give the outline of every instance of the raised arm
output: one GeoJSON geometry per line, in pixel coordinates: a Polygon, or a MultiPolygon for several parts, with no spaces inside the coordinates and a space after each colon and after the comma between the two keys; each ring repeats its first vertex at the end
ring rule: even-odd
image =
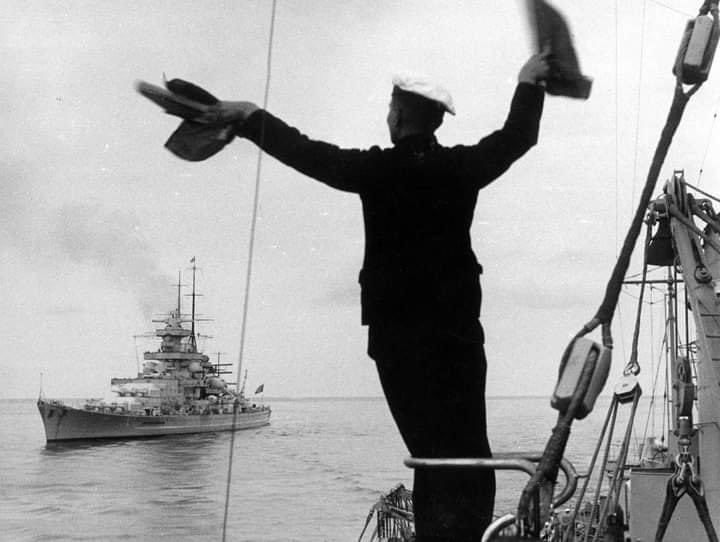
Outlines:
{"type": "Polygon", "coordinates": [[[371,182],[378,167],[382,152],[377,146],[368,150],[344,149],[332,144],[311,139],[265,110],[255,108],[247,117],[235,122],[235,131],[238,136],[252,141],[269,154],[285,164],[310,177],[337,189],[352,192],[360,192],[365,183],[371,182]]]}
{"type": "Polygon", "coordinates": [[[548,73],[545,53],[532,56],[521,69],[518,76],[518,85],[513,96],[508,116],[502,128],[481,139],[476,145],[463,147],[462,166],[465,176],[479,188],[486,186],[508,169],[510,165],[537,143],[544,100],[544,80],[548,73]]]}
{"type": "Polygon", "coordinates": [[[378,146],[368,150],[343,149],[328,143],[312,140],[251,102],[245,101],[221,101],[202,88],[184,80],[174,79],[165,83],[167,89],[141,81],[136,83],[136,89],[144,96],[163,108],[167,113],[184,119],[166,143],[166,148],[181,158],[191,161],[199,161],[207,159],[220,151],[237,136],[251,140],[269,154],[304,174],[340,190],[360,193],[364,184],[372,181],[382,153],[378,146]]]}

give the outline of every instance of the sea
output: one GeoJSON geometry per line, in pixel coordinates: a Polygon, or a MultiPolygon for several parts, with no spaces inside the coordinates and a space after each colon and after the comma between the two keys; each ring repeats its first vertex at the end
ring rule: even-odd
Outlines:
{"type": "MultiPolygon", "coordinates": [[[[273,411],[270,426],[235,433],[231,470],[229,461],[231,434],[223,433],[118,441],[47,444],[34,399],[0,400],[0,541],[108,541],[123,540],[222,541],[226,502],[225,540],[238,542],[357,541],[370,511],[379,498],[398,484],[412,488],[412,473],[402,462],[408,456],[383,398],[266,399],[273,411]]],[[[542,451],[557,417],[547,397],[501,397],[488,399],[490,438],[494,452],[542,451]]],[[[610,403],[609,398],[600,398],[592,415],[574,423],[566,454],[580,472],[586,469],[610,403]]],[[[499,471],[496,514],[514,511],[527,475],[499,471]]],[[[644,414],[637,417],[642,432],[644,414]]]]}

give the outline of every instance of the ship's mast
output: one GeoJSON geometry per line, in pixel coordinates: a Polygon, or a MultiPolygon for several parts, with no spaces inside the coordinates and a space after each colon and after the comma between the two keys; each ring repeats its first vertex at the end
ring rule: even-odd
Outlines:
{"type": "MultiPolygon", "coordinates": [[[[673,279],[673,269],[668,266],[667,273],[668,278],[667,297],[667,304],[666,308],[667,314],[668,343],[669,359],[669,364],[671,371],[675,372],[678,362],[678,355],[677,346],[678,338],[678,327],[676,310],[677,300],[677,294],[675,281],[673,279]]],[[[675,410],[678,405],[674,405],[675,410]]]]}
{"type": "MultiPolygon", "coordinates": [[[[198,268],[195,263],[196,259],[194,256],[190,261],[192,265],[192,292],[186,295],[192,297],[190,319],[191,327],[188,339],[189,346],[193,352],[197,352],[197,340],[200,335],[197,331],[196,327],[196,323],[202,321],[209,321],[208,319],[198,318],[196,315],[196,298],[202,296],[202,294],[197,293],[196,282],[196,276],[198,268]]],[[[204,335],[203,335],[203,337],[209,337],[204,335]]]]}
{"type": "Polygon", "coordinates": [[[181,315],[181,285],[182,287],[181,280],[181,272],[179,269],[178,273],[177,294],[177,312],[179,318],[181,315]]]}
{"type": "Polygon", "coordinates": [[[713,247],[714,238],[695,226],[693,219],[701,216],[697,202],[682,193],[685,189],[684,181],[680,176],[673,187],[665,189],[687,210],[685,215],[675,206],[671,208],[671,229],[675,250],[684,273],[685,289],[694,323],[696,352],[695,366],[697,385],[693,386],[688,380],[688,388],[692,389],[698,419],[696,423],[691,422],[693,402],[689,400],[683,416],[690,420],[692,432],[688,436],[691,443],[691,451],[696,457],[697,473],[703,484],[705,496],[710,509],[713,525],[720,525],[720,471],[716,468],[720,463],[720,412],[720,356],[720,312],[712,281],[706,279],[697,269],[707,270],[708,261],[720,251],[713,247]],[[701,238],[705,240],[705,246],[701,242],[701,238]]]}
{"type": "Polygon", "coordinates": [[[195,256],[191,259],[192,265],[192,297],[191,320],[191,339],[193,351],[196,349],[195,321],[195,309],[196,287],[196,269],[195,256]]]}
{"type": "Polygon", "coordinates": [[[672,415],[668,421],[668,432],[667,439],[669,448],[675,453],[677,449],[677,437],[676,433],[679,411],[679,405],[677,376],[678,366],[678,325],[676,308],[677,306],[677,292],[676,283],[673,276],[673,268],[669,266],[667,270],[667,277],[666,326],[667,340],[668,364],[672,381],[672,386],[673,392],[670,399],[672,407],[672,415]]]}

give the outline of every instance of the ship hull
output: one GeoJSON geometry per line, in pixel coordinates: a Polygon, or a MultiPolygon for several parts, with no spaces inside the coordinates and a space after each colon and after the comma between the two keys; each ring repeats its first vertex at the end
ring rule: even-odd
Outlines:
{"type": "Polygon", "coordinates": [[[257,428],[269,424],[271,410],[266,408],[231,414],[135,416],[130,414],[118,414],[88,411],[72,407],[57,401],[39,399],[38,406],[48,442],[87,439],[131,438],[227,431],[257,428]]]}

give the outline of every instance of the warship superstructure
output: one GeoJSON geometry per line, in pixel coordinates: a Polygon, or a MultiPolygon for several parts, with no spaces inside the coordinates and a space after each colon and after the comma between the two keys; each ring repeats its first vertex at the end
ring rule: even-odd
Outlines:
{"type": "Polygon", "coordinates": [[[269,424],[271,409],[246,397],[243,388],[222,379],[224,364],[211,362],[208,356],[198,350],[195,323],[195,266],[193,262],[192,312],[189,319],[182,314],[179,282],[177,307],[164,318],[156,321],[165,325],[154,332],[161,342],[158,351],[144,352],[144,361],[141,371],[133,378],[111,378],[112,399],[88,399],[76,405],[61,400],[45,398],[41,395],[37,403],[48,442],[77,439],[123,438],[238,430],[258,427],[269,424]]]}

